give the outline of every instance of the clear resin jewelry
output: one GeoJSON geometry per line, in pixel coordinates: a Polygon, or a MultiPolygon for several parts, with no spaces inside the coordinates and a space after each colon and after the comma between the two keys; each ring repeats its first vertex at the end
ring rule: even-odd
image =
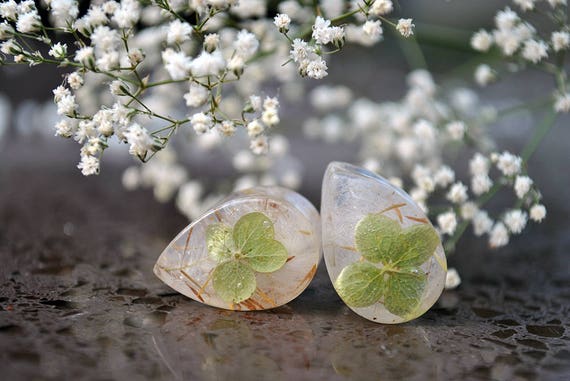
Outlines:
{"type": "Polygon", "coordinates": [[[179,292],[197,301],[213,306],[233,310],[261,310],[277,307],[294,299],[307,287],[316,272],[321,255],[321,226],[318,212],[310,202],[299,194],[288,189],[276,187],[257,187],[234,193],[186,228],[174,239],[162,253],[154,267],[154,273],[165,283],[179,292]]]}
{"type": "Polygon", "coordinates": [[[374,322],[394,324],[412,320],[422,315],[436,302],[443,290],[447,268],[445,255],[438,234],[418,205],[402,190],[396,187],[383,178],[361,168],[345,163],[333,162],[328,167],[323,180],[321,212],[323,235],[323,249],[327,270],[337,292],[344,302],[356,313],[374,322]]]}

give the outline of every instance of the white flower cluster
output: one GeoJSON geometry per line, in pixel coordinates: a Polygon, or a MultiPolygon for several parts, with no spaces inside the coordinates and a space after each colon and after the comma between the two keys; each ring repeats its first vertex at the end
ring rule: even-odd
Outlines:
{"type": "Polygon", "coordinates": [[[496,113],[494,109],[480,106],[474,93],[466,89],[457,89],[448,94],[441,94],[428,72],[421,70],[410,73],[408,79],[409,91],[401,102],[375,103],[367,99],[352,99],[350,90],[344,87],[320,86],[311,92],[310,98],[314,107],[327,115],[321,119],[313,118],[305,122],[304,131],[309,137],[320,138],[328,142],[349,141],[358,141],[363,165],[370,170],[381,173],[398,186],[404,186],[406,173],[410,174],[412,186],[408,188],[410,196],[436,221],[440,232],[450,249],[469,223],[477,237],[487,233],[490,246],[499,247],[507,244],[510,235],[520,233],[525,227],[529,213],[533,221],[540,222],[545,215],[545,208],[540,203],[540,194],[529,177],[523,173],[523,162],[521,158],[508,152],[492,153],[493,145],[483,126],[493,121],[496,113]],[[478,151],[469,162],[469,182],[461,182],[450,165],[444,163],[446,148],[474,142],[478,151]],[[516,197],[516,207],[501,214],[495,222],[484,208],[487,199],[500,188],[511,185],[516,197]],[[432,203],[439,206],[433,209],[428,206],[432,203]]]}
{"type": "MultiPolygon", "coordinates": [[[[272,133],[280,121],[280,101],[298,101],[306,91],[301,77],[321,79],[327,76],[329,69],[326,57],[341,50],[346,42],[370,46],[384,39],[384,27],[393,28],[403,39],[415,35],[412,18],[388,19],[394,8],[392,0],[321,1],[317,4],[290,0],[278,2],[276,17],[267,18],[268,3],[260,0],[155,1],[151,2],[102,0],[91,3],[87,11],[80,13],[78,0],[20,1],[0,0],[0,63],[52,64],[67,68],[62,84],[52,91],[58,116],[54,134],[81,143],[79,168],[85,176],[99,173],[101,156],[109,147],[124,145],[131,155],[148,164],[127,168],[122,179],[125,188],[151,187],[158,201],[175,199],[179,210],[193,220],[230,189],[237,190],[257,185],[284,185],[294,189],[301,185],[302,164],[290,154],[288,138],[272,133]],[[208,194],[210,185],[191,177],[168,142],[178,135],[177,147],[184,158],[203,164],[206,152],[215,151],[239,174],[208,194]],[[27,40],[47,44],[47,54],[32,50],[27,40]],[[52,23],[43,26],[38,7],[45,6],[52,23]],[[268,84],[279,86],[280,99],[267,94],[268,84]]],[[[389,178],[395,185],[407,188],[411,196],[435,222],[448,248],[452,248],[470,224],[475,235],[486,238],[492,248],[508,244],[510,237],[521,233],[529,221],[541,222],[547,214],[534,180],[528,176],[524,159],[509,152],[499,153],[485,127],[500,115],[494,108],[481,105],[475,92],[461,87],[443,92],[425,69],[410,73],[407,93],[400,101],[379,103],[357,96],[347,86],[321,85],[308,92],[310,102],[323,117],[308,119],[303,127],[307,136],[330,142],[355,142],[362,165],[389,178]],[[468,178],[456,174],[445,153],[468,147],[471,153],[468,178]],[[502,188],[512,188],[514,203],[508,209],[493,213],[485,207],[488,200],[502,188]]],[[[555,76],[557,87],[552,106],[556,112],[570,112],[570,98],[566,70],[561,58],[570,47],[570,28],[563,18],[544,36],[525,13],[547,7],[549,16],[567,13],[566,0],[513,0],[515,6],[497,12],[493,31],[480,30],[472,36],[471,46],[484,54],[496,46],[510,63],[509,69],[537,68],[555,76]]],[[[473,73],[478,84],[484,86],[496,81],[504,70],[484,60],[473,73]]],[[[461,283],[457,273],[450,269],[445,287],[452,288],[461,283]]]]}
{"type": "Polygon", "coordinates": [[[0,3],[0,52],[0,63],[13,59],[17,63],[39,64],[44,63],[57,64],[76,70],[67,74],[63,83],[54,90],[54,99],[60,119],[56,125],[56,136],[74,139],[82,145],[80,168],[85,175],[98,174],[103,152],[115,141],[128,144],[130,153],[145,162],[166,146],[175,133],[188,125],[199,137],[200,144],[219,144],[218,136],[248,136],[251,153],[264,154],[270,151],[268,132],[280,122],[277,98],[262,96],[264,82],[277,80],[283,84],[283,94],[294,99],[302,92],[302,83],[294,82],[295,68],[280,65],[289,59],[295,61],[302,76],[319,79],[327,76],[328,68],[324,56],[343,47],[346,37],[346,27],[358,24],[361,31],[371,41],[379,41],[382,36],[381,20],[392,25],[406,37],[413,33],[412,19],[402,19],[397,24],[385,18],[394,8],[391,0],[381,0],[349,3],[339,2],[322,2],[327,16],[313,15],[314,7],[301,5],[295,1],[279,2],[279,13],[273,20],[266,18],[266,2],[255,0],[226,0],[187,2],[172,2],[160,1],[145,4],[135,0],[111,0],[94,2],[80,16],[78,0],[51,0],[44,3],[53,25],[43,25],[36,3],[30,0],[20,2],[5,0],[0,3]],[[47,58],[38,51],[29,51],[25,39],[32,39],[49,45],[47,58]],[[64,34],[74,44],[51,40],[64,34]],[[191,109],[186,115],[179,115],[180,103],[191,109]],[[293,42],[288,33],[298,36],[293,42]],[[310,41],[303,40],[310,34],[310,41]]]}
{"type": "MultiPolygon", "coordinates": [[[[328,67],[324,55],[339,51],[347,41],[369,46],[381,41],[383,36],[382,20],[391,25],[404,37],[409,37],[413,35],[414,25],[412,19],[400,19],[397,24],[384,17],[393,11],[393,4],[391,0],[375,0],[371,1],[356,1],[351,4],[353,10],[347,15],[355,15],[359,20],[363,19],[363,24],[359,26],[353,24],[343,25],[334,25],[339,17],[331,20],[319,15],[314,19],[310,41],[305,41],[305,35],[301,33],[299,37],[293,39],[288,34],[292,29],[292,19],[304,19],[298,14],[301,10],[287,1],[280,4],[280,8],[283,12],[276,15],[274,19],[274,25],[291,42],[290,59],[297,64],[298,71],[301,76],[317,79],[321,79],[328,75],[328,67]],[[328,46],[335,49],[331,51],[327,51],[328,46]],[[287,11],[293,13],[287,15],[287,11]]],[[[337,15],[343,10],[344,2],[322,2],[325,13],[331,15],[337,15]]]]}
{"type": "MultiPolygon", "coordinates": [[[[559,113],[570,111],[570,94],[567,88],[566,81],[567,76],[564,65],[560,63],[561,54],[570,49],[570,26],[566,18],[557,18],[557,14],[568,14],[567,1],[552,0],[547,3],[536,0],[512,0],[515,4],[524,14],[520,15],[514,10],[508,7],[497,12],[495,19],[495,29],[488,31],[481,29],[472,36],[471,41],[472,48],[483,53],[488,52],[494,45],[498,47],[503,55],[512,61],[509,72],[518,66],[523,67],[525,63],[534,65],[540,69],[554,76],[557,84],[553,106],[554,110],[559,113]],[[534,17],[526,17],[532,10],[548,16],[546,20],[538,20],[534,17]],[[549,28],[545,28],[540,22],[554,24],[549,28]],[[550,30],[549,34],[541,35],[540,30],[550,30]],[[542,7],[546,10],[538,9],[542,7]]],[[[486,64],[482,64],[476,68],[474,75],[475,81],[481,86],[486,86],[497,79],[497,70],[486,64]]]]}

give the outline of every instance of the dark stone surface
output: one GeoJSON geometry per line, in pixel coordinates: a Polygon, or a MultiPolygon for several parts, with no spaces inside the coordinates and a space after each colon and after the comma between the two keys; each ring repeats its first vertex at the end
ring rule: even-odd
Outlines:
{"type": "Polygon", "coordinates": [[[313,283],[298,299],[274,311],[245,313],[222,311],[202,305],[171,291],[152,275],[152,266],[159,253],[186,223],[171,204],[157,204],[148,191],[127,193],[120,188],[118,170],[108,167],[99,178],[84,178],[68,164],[64,169],[38,163],[35,167],[8,157],[8,164],[0,168],[0,360],[1,380],[59,379],[126,379],[285,380],[346,379],[369,380],[435,379],[466,380],[561,380],[570,378],[570,291],[569,266],[570,236],[565,214],[552,212],[547,223],[516,239],[508,250],[493,252],[477,242],[465,241],[451,263],[460,269],[465,282],[455,291],[445,293],[434,308],[416,321],[396,326],[374,324],[352,313],[337,297],[322,265],[313,283]]]}

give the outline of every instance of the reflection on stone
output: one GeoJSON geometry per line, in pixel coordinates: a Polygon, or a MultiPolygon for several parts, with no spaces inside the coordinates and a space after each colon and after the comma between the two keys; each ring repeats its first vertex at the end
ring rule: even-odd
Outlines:
{"type": "Polygon", "coordinates": [[[269,312],[250,313],[246,312],[237,314],[187,304],[170,313],[159,333],[154,334],[152,339],[156,350],[162,358],[165,365],[176,378],[183,379],[217,380],[236,379],[252,380],[265,379],[270,375],[271,380],[284,380],[295,379],[295,375],[311,367],[311,361],[316,355],[316,347],[313,332],[302,316],[293,313],[285,307],[269,312]]]}
{"type": "Polygon", "coordinates": [[[368,326],[358,331],[340,330],[333,331],[329,336],[324,338],[324,344],[333,348],[330,354],[330,363],[335,373],[346,379],[355,380],[417,380],[437,379],[437,357],[431,349],[425,330],[419,327],[411,327],[389,326],[381,327],[366,325],[368,326]]]}

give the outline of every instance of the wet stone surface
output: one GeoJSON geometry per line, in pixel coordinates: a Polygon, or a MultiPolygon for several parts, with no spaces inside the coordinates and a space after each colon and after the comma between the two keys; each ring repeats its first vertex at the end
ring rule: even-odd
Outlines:
{"type": "Polygon", "coordinates": [[[2,380],[55,379],[158,379],[251,380],[379,379],[558,380],[570,378],[570,298],[568,222],[555,214],[547,225],[518,240],[506,251],[490,252],[478,244],[467,242],[450,264],[459,268],[465,280],[458,290],[444,293],[435,307],[413,322],[391,326],[372,323],[350,311],[335,293],[322,263],[314,281],[298,299],[274,310],[254,312],[234,312],[212,308],[175,293],[152,275],[152,267],[160,252],[187,223],[170,205],[158,205],[147,192],[124,193],[118,186],[118,177],[108,172],[97,179],[84,179],[74,172],[46,173],[6,170],[0,173],[0,370],[2,380]]]}

